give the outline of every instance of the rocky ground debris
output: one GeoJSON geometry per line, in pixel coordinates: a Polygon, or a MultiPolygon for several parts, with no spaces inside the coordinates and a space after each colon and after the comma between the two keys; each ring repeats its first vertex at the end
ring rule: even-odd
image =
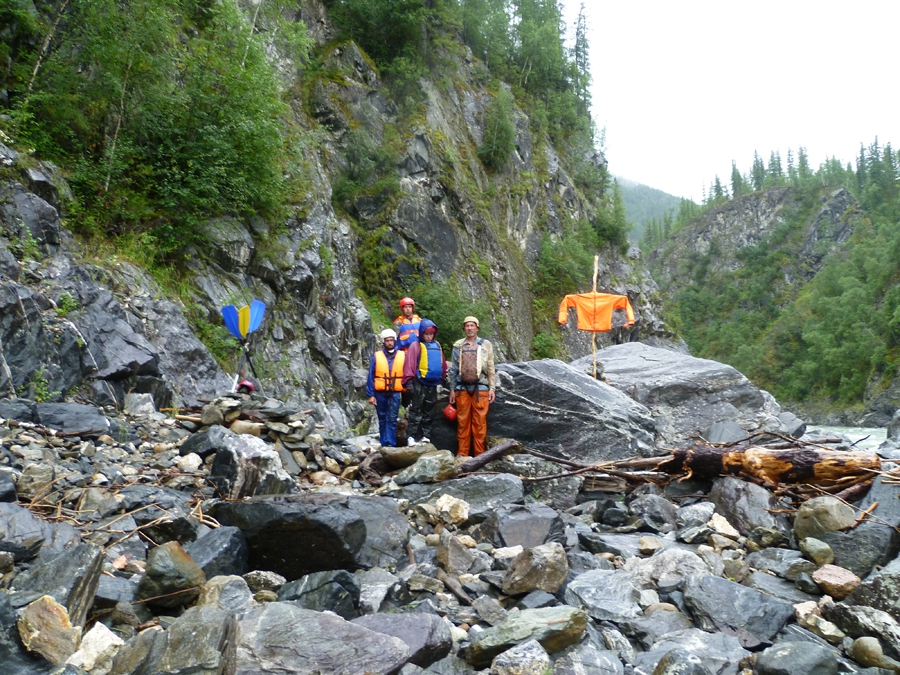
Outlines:
{"type": "Polygon", "coordinates": [[[792,485],[774,490],[738,477],[677,477],[646,469],[647,459],[619,460],[619,482],[600,479],[601,468],[509,444],[511,453],[468,475],[445,461],[440,445],[380,450],[373,437],[333,438],[306,412],[256,395],[218,397],[201,409],[161,414],[146,400],[132,400],[131,413],[109,416],[96,407],[61,403],[53,411],[60,430],[35,415],[36,404],[20,399],[0,400],[0,617],[0,659],[9,674],[258,673],[269,667],[296,673],[546,673],[754,673],[897,672],[900,647],[900,577],[896,473],[887,462],[868,493],[854,502],[792,485]]]}

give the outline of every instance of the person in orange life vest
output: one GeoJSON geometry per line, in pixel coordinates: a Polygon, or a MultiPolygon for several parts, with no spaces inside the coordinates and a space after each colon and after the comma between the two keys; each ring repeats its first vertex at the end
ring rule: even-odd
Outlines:
{"type": "Polygon", "coordinates": [[[403,377],[403,385],[411,398],[407,411],[407,423],[408,445],[415,445],[417,441],[428,442],[437,404],[437,387],[445,378],[448,367],[440,343],[435,340],[437,326],[429,319],[421,318],[418,340],[410,344],[406,352],[403,377]]]}
{"type": "Polygon", "coordinates": [[[366,389],[369,404],[375,406],[379,422],[379,439],[381,446],[396,447],[396,431],[399,413],[401,394],[403,390],[402,381],[405,354],[396,348],[396,333],[391,329],[384,329],[380,335],[383,341],[383,348],[375,352],[371,357],[366,389]]]}
{"type": "Polygon", "coordinates": [[[479,455],[486,450],[487,415],[489,406],[495,399],[495,371],[493,350],[490,342],[478,337],[480,325],[478,319],[473,316],[466,316],[463,326],[465,337],[454,343],[449,373],[450,395],[450,403],[457,406],[457,428],[458,456],[469,456],[472,443],[474,442],[474,455],[479,455]]]}
{"type": "Polygon", "coordinates": [[[409,297],[404,297],[400,302],[401,315],[396,318],[393,323],[393,328],[397,335],[397,348],[405,352],[411,344],[419,339],[420,323],[421,319],[415,312],[415,303],[413,299],[409,297]]]}

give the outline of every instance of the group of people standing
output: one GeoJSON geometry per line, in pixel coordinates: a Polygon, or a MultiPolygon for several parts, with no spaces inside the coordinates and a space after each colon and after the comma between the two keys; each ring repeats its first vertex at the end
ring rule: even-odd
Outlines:
{"type": "Polygon", "coordinates": [[[486,450],[487,416],[489,405],[495,400],[495,370],[493,350],[490,341],[478,337],[480,326],[478,317],[466,316],[463,322],[464,337],[454,343],[449,369],[439,342],[435,339],[438,329],[434,322],[415,313],[415,303],[411,297],[400,300],[400,313],[392,327],[380,333],[384,345],[371,356],[366,392],[369,403],[375,406],[379,422],[379,439],[382,446],[397,446],[396,431],[401,403],[406,406],[408,445],[428,441],[436,410],[438,385],[445,384],[450,388],[450,405],[456,408],[458,456],[469,456],[473,448],[476,456],[486,450]]]}

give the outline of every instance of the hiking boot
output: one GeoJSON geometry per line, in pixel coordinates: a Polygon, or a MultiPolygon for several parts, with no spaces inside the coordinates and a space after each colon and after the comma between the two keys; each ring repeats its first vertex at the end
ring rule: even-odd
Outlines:
{"type": "Polygon", "coordinates": [[[429,443],[430,441],[431,440],[427,437],[422,437],[419,442],[422,443],[429,443]]]}
{"type": "Polygon", "coordinates": [[[409,446],[413,446],[416,445],[416,442],[414,438],[409,436],[407,445],[409,446]]]}

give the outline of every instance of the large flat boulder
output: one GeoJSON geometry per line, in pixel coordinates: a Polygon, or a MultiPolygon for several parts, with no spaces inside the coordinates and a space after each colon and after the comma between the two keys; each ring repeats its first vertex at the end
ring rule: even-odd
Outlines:
{"type": "MultiPolygon", "coordinates": [[[[666,446],[682,443],[716,423],[729,421],[738,423],[748,434],[762,429],[784,432],[784,425],[778,418],[780,407],[769,394],[759,389],[737,370],[725,364],[639,343],[626,343],[605,348],[597,352],[597,364],[602,364],[605,377],[613,387],[649,409],[656,422],[659,443],[666,446]]],[[[592,357],[585,357],[570,364],[575,369],[584,373],[591,365],[592,357]]]]}
{"type": "Polygon", "coordinates": [[[352,570],[376,567],[394,568],[399,560],[407,560],[406,544],[409,538],[409,526],[405,515],[398,510],[395,500],[385,497],[370,497],[332,494],[255,497],[238,502],[218,502],[208,512],[222,524],[238,527],[247,539],[250,569],[275,571],[292,581],[312,572],[341,569],[352,570]]]}
{"type": "Polygon", "coordinates": [[[238,675],[247,675],[265,672],[295,673],[299,675],[326,673],[337,675],[387,675],[397,672],[410,658],[410,648],[400,639],[347,621],[330,612],[317,612],[297,607],[289,603],[273,602],[244,614],[238,619],[231,646],[226,654],[226,671],[238,675]]]}
{"type": "MultiPolygon", "coordinates": [[[[655,455],[655,424],[647,409],[616,389],[558,360],[548,360],[501,364],[497,365],[497,396],[488,413],[488,435],[516,439],[529,447],[543,452],[556,453],[561,449],[585,462],[655,455]]],[[[455,427],[436,423],[432,435],[437,448],[456,449],[455,427]]]]}

